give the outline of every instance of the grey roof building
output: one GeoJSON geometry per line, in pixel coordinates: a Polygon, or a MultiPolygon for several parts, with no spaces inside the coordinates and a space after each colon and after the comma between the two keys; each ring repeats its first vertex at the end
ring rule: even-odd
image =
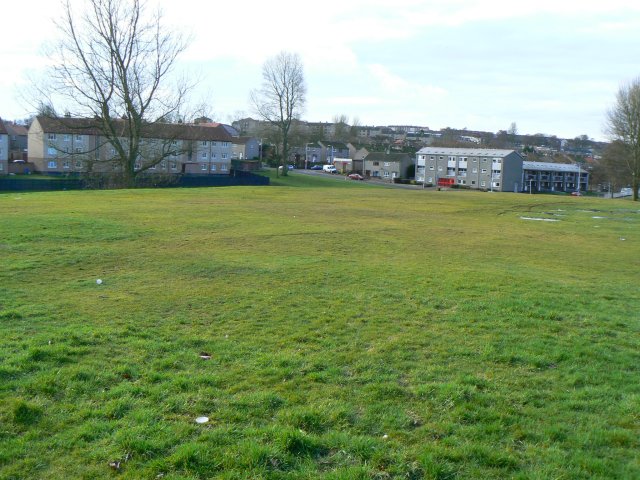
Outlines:
{"type": "Polygon", "coordinates": [[[581,191],[586,191],[588,188],[589,172],[577,164],[563,164],[547,162],[537,162],[523,161],[523,191],[529,192],[544,191],[562,191],[566,192],[581,191]]]}
{"type": "Polygon", "coordinates": [[[416,182],[434,185],[438,184],[459,185],[475,189],[515,192],[522,191],[523,157],[514,150],[498,149],[425,147],[416,152],[416,182]]]}

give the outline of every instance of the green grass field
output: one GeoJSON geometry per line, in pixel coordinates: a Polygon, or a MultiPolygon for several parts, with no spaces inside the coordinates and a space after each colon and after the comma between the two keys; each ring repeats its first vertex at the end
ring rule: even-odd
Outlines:
{"type": "Polygon", "coordinates": [[[535,195],[395,190],[292,174],[269,187],[0,194],[0,479],[122,478],[145,479],[545,479],[640,478],[640,206],[629,201],[535,195]],[[209,423],[196,424],[198,416],[209,416],[209,423]]]}

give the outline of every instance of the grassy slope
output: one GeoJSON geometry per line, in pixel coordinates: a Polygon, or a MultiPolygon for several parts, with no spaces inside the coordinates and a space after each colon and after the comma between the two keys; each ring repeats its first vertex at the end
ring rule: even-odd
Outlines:
{"type": "Polygon", "coordinates": [[[640,213],[636,205],[622,201],[468,192],[433,192],[380,189],[349,182],[333,182],[293,174],[275,187],[0,194],[0,478],[102,478],[112,475],[108,462],[127,459],[120,471],[121,478],[295,478],[639,478],[639,321],[638,266],[640,213]],[[553,218],[561,222],[524,221],[521,216],[553,218]],[[192,420],[206,414],[212,421],[202,427],[192,420]],[[213,354],[209,361],[197,357],[202,350],[213,354]]]}

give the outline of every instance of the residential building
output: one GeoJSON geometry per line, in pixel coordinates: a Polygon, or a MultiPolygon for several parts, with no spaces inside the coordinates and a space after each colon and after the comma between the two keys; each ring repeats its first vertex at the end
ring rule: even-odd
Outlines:
{"type": "Polygon", "coordinates": [[[333,164],[336,158],[346,159],[350,158],[350,150],[349,145],[341,142],[319,141],[318,144],[321,148],[321,159],[322,163],[329,164],[333,164]]]}
{"type": "Polygon", "coordinates": [[[449,185],[454,184],[476,189],[513,192],[521,191],[522,185],[523,157],[517,152],[513,150],[469,148],[452,148],[426,147],[419,150],[416,154],[416,181],[433,185],[445,183],[449,185]]]}
{"type": "MultiPolygon", "coordinates": [[[[230,171],[233,139],[222,125],[215,126],[151,123],[146,125],[142,137],[139,159],[135,168],[145,169],[150,173],[161,173],[170,174],[181,173],[227,175],[230,171]]],[[[117,171],[119,167],[116,159],[116,150],[101,133],[95,119],[69,118],[53,118],[38,115],[29,127],[28,138],[29,159],[33,164],[36,171],[44,173],[101,172],[117,171]]],[[[122,129],[122,142],[125,138],[124,129],[126,124],[123,120],[115,126],[122,129]]]]}
{"type": "Polygon", "coordinates": [[[18,160],[27,160],[26,156],[27,148],[27,139],[28,131],[26,126],[4,121],[4,126],[9,137],[9,155],[8,157],[9,161],[18,160]]]}
{"type": "Polygon", "coordinates": [[[543,192],[541,191],[553,192],[557,191],[561,192],[586,191],[588,188],[589,172],[578,164],[564,164],[545,162],[524,161],[523,164],[522,190],[526,192],[543,192]]]}
{"type": "Polygon", "coordinates": [[[258,139],[254,137],[238,137],[232,139],[232,159],[237,160],[256,160],[260,158],[260,143],[258,139]]]}
{"type": "Polygon", "coordinates": [[[395,153],[374,152],[367,154],[364,158],[364,177],[377,178],[392,181],[396,178],[407,178],[409,166],[414,164],[415,159],[412,155],[405,153],[395,153]]]}
{"type": "Polygon", "coordinates": [[[364,158],[371,152],[363,147],[355,151],[353,158],[353,171],[359,173],[364,176],[364,158]]]}
{"type": "Polygon", "coordinates": [[[9,143],[9,136],[6,127],[0,118],[0,175],[4,175],[8,174],[9,143]]]}

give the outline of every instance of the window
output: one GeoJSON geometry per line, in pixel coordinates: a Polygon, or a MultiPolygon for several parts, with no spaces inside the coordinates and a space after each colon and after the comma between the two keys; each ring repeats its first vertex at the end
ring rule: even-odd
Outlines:
{"type": "Polygon", "coordinates": [[[155,170],[156,168],[156,164],[152,165],[150,168],[149,166],[149,170],[155,170]]]}
{"type": "Polygon", "coordinates": [[[384,166],[387,167],[391,166],[390,165],[390,162],[384,162],[384,166]]]}
{"type": "Polygon", "coordinates": [[[485,181],[481,181],[480,185],[481,187],[485,187],[486,186],[486,182],[485,181]]]}
{"type": "Polygon", "coordinates": [[[56,151],[55,147],[48,147],[47,151],[48,155],[52,156],[56,155],[56,151]]]}
{"type": "Polygon", "coordinates": [[[430,156],[430,160],[432,161],[435,160],[435,156],[430,156]]]}
{"type": "Polygon", "coordinates": [[[487,173],[487,169],[483,169],[485,168],[481,169],[481,173],[485,174],[487,173]]]}
{"type": "Polygon", "coordinates": [[[379,166],[379,162],[378,161],[374,161],[373,164],[375,166],[379,166]]]}
{"type": "Polygon", "coordinates": [[[216,171],[216,166],[217,165],[213,164],[211,166],[211,171],[216,171]]]}
{"type": "Polygon", "coordinates": [[[472,159],[473,163],[477,163],[477,158],[474,158],[472,159]]]}
{"type": "Polygon", "coordinates": [[[442,166],[438,166],[438,171],[441,172],[443,171],[443,167],[442,166]]]}
{"type": "Polygon", "coordinates": [[[4,169],[4,164],[0,162],[0,171],[3,171],[4,169]]]}
{"type": "Polygon", "coordinates": [[[49,133],[48,135],[48,139],[51,140],[56,140],[56,134],[54,133],[49,133]]]}
{"type": "Polygon", "coordinates": [[[139,161],[135,163],[134,166],[135,169],[138,170],[141,168],[141,164],[139,161]]]}
{"type": "Polygon", "coordinates": [[[477,184],[476,183],[476,181],[472,180],[471,183],[473,185],[477,184]]]}
{"type": "Polygon", "coordinates": [[[48,164],[48,168],[54,169],[52,168],[57,168],[57,162],[55,161],[49,161],[48,164]]]}
{"type": "Polygon", "coordinates": [[[390,175],[391,174],[387,171],[384,171],[383,174],[384,177],[389,177],[390,175]]]}
{"type": "Polygon", "coordinates": [[[76,168],[82,168],[82,161],[78,160],[76,160],[75,165],[76,168]]]}
{"type": "Polygon", "coordinates": [[[175,162],[171,162],[170,165],[171,170],[176,170],[177,168],[177,163],[175,162]]]}
{"type": "Polygon", "coordinates": [[[75,134],[75,140],[78,141],[82,141],[83,139],[82,135],[77,134],[76,136],[75,134]]]}
{"type": "Polygon", "coordinates": [[[222,142],[222,147],[227,148],[229,147],[229,142],[222,142]]]}
{"type": "Polygon", "coordinates": [[[75,149],[75,153],[82,153],[82,148],[76,147],[75,149]]]}
{"type": "Polygon", "coordinates": [[[71,135],[67,134],[65,134],[63,138],[64,142],[66,142],[70,141],[71,135]]]}
{"type": "Polygon", "coordinates": [[[160,165],[160,166],[162,169],[166,169],[166,161],[162,161],[160,165]]]}
{"type": "Polygon", "coordinates": [[[201,158],[203,159],[207,159],[208,157],[208,153],[203,151],[202,153],[201,151],[201,158]]]}
{"type": "Polygon", "coordinates": [[[203,171],[207,171],[208,167],[206,163],[202,163],[201,166],[201,170],[203,171]]]}
{"type": "Polygon", "coordinates": [[[222,153],[222,159],[227,159],[228,155],[227,153],[222,153]]]}
{"type": "Polygon", "coordinates": [[[213,146],[217,146],[217,141],[212,141],[211,144],[213,146]]]}
{"type": "Polygon", "coordinates": [[[428,177],[427,182],[429,183],[433,183],[433,177],[428,177]]]}
{"type": "Polygon", "coordinates": [[[65,169],[69,169],[70,167],[70,162],[67,160],[66,159],[63,163],[63,168],[65,169]]]}
{"type": "Polygon", "coordinates": [[[227,164],[222,164],[221,166],[221,170],[223,171],[227,171],[227,164]]]}
{"type": "Polygon", "coordinates": [[[475,166],[472,170],[472,174],[473,172],[474,174],[478,172],[478,170],[475,166]]]}
{"type": "Polygon", "coordinates": [[[211,159],[214,160],[218,159],[217,158],[217,153],[212,153],[211,155],[211,159]]]}
{"type": "Polygon", "coordinates": [[[206,141],[202,141],[201,144],[201,146],[207,146],[208,144],[208,142],[206,141]]]}
{"type": "Polygon", "coordinates": [[[461,179],[459,179],[458,182],[458,184],[463,185],[467,182],[466,181],[461,179]]]}
{"type": "Polygon", "coordinates": [[[432,165],[430,165],[429,170],[433,171],[434,170],[434,166],[432,165]]]}

